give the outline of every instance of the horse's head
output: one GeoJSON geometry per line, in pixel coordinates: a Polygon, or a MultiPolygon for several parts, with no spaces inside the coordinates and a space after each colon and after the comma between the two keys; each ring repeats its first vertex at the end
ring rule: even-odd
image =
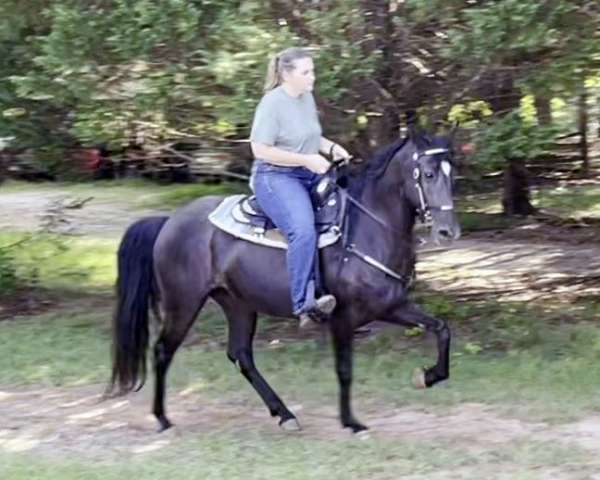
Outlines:
{"type": "Polygon", "coordinates": [[[409,140],[397,155],[402,157],[402,163],[403,191],[409,202],[414,206],[422,220],[430,216],[432,223],[431,232],[433,240],[437,243],[448,243],[460,237],[461,230],[455,214],[453,197],[454,175],[452,157],[452,138],[419,136],[410,131],[409,140]]]}

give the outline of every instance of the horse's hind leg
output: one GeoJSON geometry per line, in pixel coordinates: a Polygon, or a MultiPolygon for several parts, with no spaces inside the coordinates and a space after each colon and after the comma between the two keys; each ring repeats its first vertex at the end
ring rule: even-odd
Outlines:
{"type": "Polygon", "coordinates": [[[271,416],[280,418],[279,425],[286,430],[296,430],[300,428],[296,418],[289,410],[259,372],[254,363],[252,343],[256,328],[257,314],[234,298],[222,294],[215,295],[215,299],[222,307],[228,320],[229,327],[227,357],[234,363],[260,396],[269,410],[271,416]]]}
{"type": "Polygon", "coordinates": [[[173,306],[166,305],[162,326],[154,348],[155,391],[153,407],[153,413],[156,417],[160,425],[159,431],[165,430],[172,426],[166,415],[164,406],[166,374],[176,350],[181,344],[199,312],[208,297],[204,296],[195,301],[179,302],[173,306]]]}

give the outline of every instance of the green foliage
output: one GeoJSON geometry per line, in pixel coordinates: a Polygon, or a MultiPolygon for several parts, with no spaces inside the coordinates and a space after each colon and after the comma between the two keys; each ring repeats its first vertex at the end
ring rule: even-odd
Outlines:
{"type": "MultiPolygon", "coordinates": [[[[51,143],[63,148],[74,143],[124,145],[140,133],[149,142],[186,135],[247,138],[252,113],[260,97],[268,58],[282,48],[293,45],[309,46],[314,52],[318,76],[317,93],[327,115],[324,130],[364,143],[369,148],[397,133],[397,121],[406,108],[415,108],[429,117],[422,122],[433,125],[437,120],[460,119],[470,128],[488,116],[492,106],[494,75],[508,75],[517,97],[531,93],[570,102],[584,78],[595,89],[600,51],[594,36],[594,9],[585,1],[552,0],[548,2],[505,0],[498,2],[464,2],[456,0],[410,0],[390,3],[386,8],[376,2],[347,1],[303,2],[180,0],[59,0],[43,4],[29,0],[4,0],[0,10],[0,137],[15,136],[15,145],[37,147],[51,143]]],[[[55,159],[41,159],[58,170],[55,159]]]]}
{"type": "MultiPolygon", "coordinates": [[[[171,137],[179,132],[223,136],[245,136],[255,106],[260,97],[268,57],[284,47],[296,44],[306,45],[307,40],[294,37],[284,22],[275,23],[265,10],[266,2],[221,2],[170,0],[164,2],[116,0],[109,2],[81,2],[67,0],[50,5],[43,15],[46,28],[33,38],[26,51],[30,62],[30,68],[10,76],[10,87],[21,102],[32,102],[37,106],[48,105],[63,112],[60,127],[86,145],[96,143],[125,144],[135,133],[144,132],[147,138],[161,139],[171,137]]],[[[327,12],[307,9],[306,24],[315,42],[329,43],[326,49],[317,49],[317,61],[323,75],[321,86],[323,95],[333,99],[345,94],[349,77],[368,73],[377,55],[367,58],[343,35],[346,29],[355,28],[362,18],[353,9],[355,2],[335,2],[327,12]]],[[[33,115],[37,107],[18,110],[4,107],[7,119],[33,115]]]]}
{"type": "Polygon", "coordinates": [[[493,113],[488,103],[481,100],[477,100],[462,104],[453,105],[448,115],[448,119],[452,124],[457,122],[464,128],[473,128],[479,125],[480,121],[485,118],[490,117],[493,113]]]}
{"type": "Polygon", "coordinates": [[[513,112],[508,115],[497,119],[492,123],[479,131],[477,137],[477,161],[485,169],[500,169],[506,160],[529,160],[543,156],[550,151],[557,134],[556,126],[542,127],[532,123],[523,121],[519,112],[513,112]]]}
{"type": "Polygon", "coordinates": [[[35,250],[35,243],[33,235],[0,235],[0,296],[10,297],[18,288],[28,288],[38,286],[39,276],[39,269],[36,262],[29,263],[25,266],[22,262],[23,255],[27,255],[28,251],[35,250]]]}
{"type": "Polygon", "coordinates": [[[464,9],[462,13],[465,28],[450,30],[451,44],[451,52],[453,56],[468,56],[475,61],[486,63],[501,63],[527,57],[544,49],[553,48],[559,43],[561,38],[560,31],[557,27],[564,16],[573,12],[576,8],[571,2],[555,1],[546,3],[532,2],[524,2],[520,0],[505,0],[498,2],[487,2],[472,8],[464,9]]]}

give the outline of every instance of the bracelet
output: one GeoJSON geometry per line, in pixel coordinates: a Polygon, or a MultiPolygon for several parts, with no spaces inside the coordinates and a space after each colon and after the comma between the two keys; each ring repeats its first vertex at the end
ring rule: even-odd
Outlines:
{"type": "Polygon", "coordinates": [[[333,151],[335,147],[336,145],[337,147],[337,144],[333,142],[332,143],[330,147],[329,155],[333,160],[333,151]]]}

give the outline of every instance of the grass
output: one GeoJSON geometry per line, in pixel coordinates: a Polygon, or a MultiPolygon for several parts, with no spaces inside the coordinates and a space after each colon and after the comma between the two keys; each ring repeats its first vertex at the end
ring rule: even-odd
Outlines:
{"type": "MultiPolygon", "coordinates": [[[[453,317],[455,339],[452,352],[452,377],[449,388],[434,389],[425,393],[413,390],[410,384],[410,372],[418,365],[430,365],[435,359],[435,346],[431,337],[407,337],[400,327],[358,342],[356,355],[355,394],[364,407],[384,404],[391,407],[415,404],[431,408],[444,408],[467,402],[482,402],[495,405],[500,409],[549,421],[561,421],[596,411],[595,393],[598,385],[589,379],[600,378],[600,331],[591,322],[568,325],[556,325],[530,320],[542,312],[531,308],[526,318],[516,314],[507,315],[484,305],[446,312],[453,317]],[[478,316],[487,311],[489,316],[481,326],[468,315],[478,316]]],[[[56,386],[102,383],[109,377],[110,323],[110,304],[103,308],[95,308],[91,313],[83,302],[75,309],[49,313],[36,317],[0,323],[0,384],[9,385],[42,384],[56,386]]],[[[288,326],[269,319],[260,321],[256,360],[267,379],[287,397],[318,403],[335,403],[337,387],[332,354],[328,345],[323,348],[313,339],[290,338],[288,326]],[[276,338],[280,341],[274,346],[269,343],[276,338]]],[[[200,341],[179,351],[169,377],[172,388],[200,392],[204,395],[238,401],[258,401],[255,393],[250,389],[225,356],[225,323],[220,313],[208,310],[195,326],[194,333],[200,341]]],[[[432,305],[429,311],[439,310],[440,299],[432,305]]]]}
{"type": "Polygon", "coordinates": [[[225,183],[221,184],[200,184],[180,185],[175,188],[171,188],[167,191],[162,192],[155,197],[151,197],[144,201],[143,205],[148,208],[157,207],[164,208],[164,206],[173,207],[177,207],[190,202],[200,197],[210,195],[228,195],[240,193],[247,193],[248,191],[246,184],[240,183],[225,183]]]}
{"type": "Polygon", "coordinates": [[[118,239],[104,239],[88,237],[72,237],[53,235],[37,234],[31,237],[25,234],[7,233],[0,233],[0,247],[13,244],[22,239],[28,240],[24,243],[10,250],[16,270],[17,275],[22,281],[48,289],[93,292],[111,290],[116,278],[116,257],[115,253],[118,245],[118,239]]]}
{"type": "MultiPolygon", "coordinates": [[[[593,184],[591,185],[574,185],[538,188],[532,192],[532,204],[537,208],[549,210],[558,215],[569,218],[600,217],[600,185],[593,184]]],[[[468,232],[487,230],[502,230],[511,228],[527,223],[527,219],[506,217],[502,215],[501,192],[470,194],[457,199],[459,220],[463,231],[468,232]]]]}
{"type": "Polygon", "coordinates": [[[195,183],[191,184],[174,184],[162,185],[154,182],[138,179],[127,179],[129,180],[99,181],[81,183],[59,182],[48,182],[37,184],[11,181],[0,185],[0,193],[44,192],[49,193],[58,193],[86,198],[92,195],[96,201],[107,202],[116,202],[136,208],[175,208],[202,196],[211,195],[225,195],[246,192],[247,188],[246,183],[234,182],[227,182],[216,184],[195,183]]]}
{"type": "Polygon", "coordinates": [[[447,478],[438,475],[441,471],[454,471],[452,478],[504,478],[514,480],[540,477],[526,472],[540,470],[540,466],[557,467],[568,465],[579,472],[594,471],[581,466],[589,458],[586,453],[574,448],[566,452],[547,442],[524,445],[520,443],[499,445],[494,452],[478,453],[443,442],[425,442],[413,443],[395,440],[373,440],[362,442],[350,439],[336,442],[312,439],[285,437],[279,434],[262,435],[247,432],[234,436],[219,434],[208,434],[179,443],[177,448],[167,447],[151,454],[131,458],[122,463],[99,462],[94,465],[70,458],[59,462],[42,459],[31,459],[26,456],[0,455],[0,475],[11,480],[50,479],[72,480],[81,478],[109,480],[132,476],[145,479],[229,479],[277,479],[284,478],[292,480],[311,479],[395,479],[400,478],[423,479],[447,478]],[[498,471],[504,471],[507,476],[497,477],[498,471]],[[454,476],[469,473],[476,476],[454,476]]]}
{"type": "Polygon", "coordinates": [[[600,185],[580,185],[576,186],[562,186],[540,190],[535,200],[535,205],[540,208],[551,209],[564,216],[577,218],[582,217],[600,217],[600,185]]]}
{"type": "MultiPolygon", "coordinates": [[[[1,261],[12,261],[17,276],[23,282],[40,286],[44,288],[77,291],[108,291],[114,285],[116,270],[116,255],[119,239],[114,236],[106,238],[86,236],[67,236],[44,234],[21,234],[3,231],[0,235],[0,248],[13,244],[24,238],[30,238],[26,243],[9,251],[11,259],[7,260],[5,250],[1,261]]],[[[0,187],[0,193],[35,192],[56,192],[81,198],[93,197],[97,203],[116,203],[134,208],[145,208],[173,210],[179,206],[205,195],[224,195],[246,191],[246,186],[238,183],[171,185],[167,187],[140,180],[128,180],[128,181],[76,183],[52,183],[32,184],[21,182],[7,182],[0,187]]],[[[11,273],[4,264],[0,272],[11,273]]],[[[0,285],[6,284],[1,277],[0,285]]]]}
{"type": "Polygon", "coordinates": [[[88,314],[78,311],[61,311],[29,318],[17,318],[11,321],[0,322],[0,350],[2,354],[1,362],[3,370],[0,379],[0,384],[14,384],[72,385],[102,382],[108,378],[109,332],[110,309],[96,313],[88,314]]]}

